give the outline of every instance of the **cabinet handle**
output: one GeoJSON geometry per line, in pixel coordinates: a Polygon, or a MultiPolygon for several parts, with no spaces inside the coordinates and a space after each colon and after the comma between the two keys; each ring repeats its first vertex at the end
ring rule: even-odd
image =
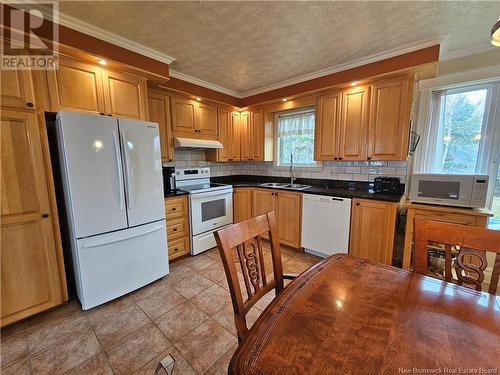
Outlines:
{"type": "Polygon", "coordinates": [[[28,102],[27,101],[26,106],[30,108],[34,107],[34,104],[32,102],[28,102]]]}
{"type": "Polygon", "coordinates": [[[173,206],[172,211],[176,211],[176,208],[174,207],[173,206]]]}
{"type": "Polygon", "coordinates": [[[360,205],[360,204],[359,202],[354,205],[358,206],[360,205]]]}
{"type": "Polygon", "coordinates": [[[367,160],[371,160],[371,157],[367,157],[367,160]]]}
{"type": "Polygon", "coordinates": [[[167,159],[170,161],[168,162],[172,162],[174,160],[172,159],[167,159]]]}
{"type": "Polygon", "coordinates": [[[40,216],[43,218],[48,218],[49,216],[49,214],[48,213],[44,213],[40,216]]]}
{"type": "Polygon", "coordinates": [[[178,250],[178,248],[174,248],[174,252],[177,252],[178,250]]]}
{"type": "Polygon", "coordinates": [[[178,229],[177,228],[173,228],[173,230],[175,233],[178,229]]]}
{"type": "Polygon", "coordinates": [[[344,158],[340,157],[337,159],[341,160],[344,158]]]}

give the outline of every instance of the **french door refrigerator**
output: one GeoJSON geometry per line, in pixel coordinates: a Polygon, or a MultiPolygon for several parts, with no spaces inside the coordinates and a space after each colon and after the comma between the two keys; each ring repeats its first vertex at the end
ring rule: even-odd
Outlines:
{"type": "Polygon", "coordinates": [[[75,277],[77,294],[84,311],[139,288],[167,274],[169,270],[166,237],[162,172],[158,123],[71,112],[59,112],[56,118],[56,129],[61,172],[75,277]]]}

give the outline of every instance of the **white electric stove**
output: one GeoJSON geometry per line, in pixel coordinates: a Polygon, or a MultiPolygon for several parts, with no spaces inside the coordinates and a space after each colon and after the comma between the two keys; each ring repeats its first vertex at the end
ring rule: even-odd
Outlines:
{"type": "Polygon", "coordinates": [[[233,189],[231,185],[210,183],[210,170],[207,166],[202,168],[176,169],[176,185],[178,189],[189,192],[191,231],[190,235],[191,241],[191,255],[195,255],[207,250],[216,246],[215,238],[213,233],[218,230],[233,223],[233,206],[232,195],[233,189]]]}

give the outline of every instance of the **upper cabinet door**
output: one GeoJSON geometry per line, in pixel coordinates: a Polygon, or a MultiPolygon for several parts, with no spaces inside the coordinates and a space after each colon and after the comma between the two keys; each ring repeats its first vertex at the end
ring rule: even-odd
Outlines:
{"type": "Polygon", "coordinates": [[[315,145],[314,150],[315,156],[315,160],[337,160],[338,154],[338,148],[337,143],[340,114],[340,108],[341,94],[340,91],[326,96],[319,97],[317,107],[317,115],[315,135],[315,145]]]}
{"type": "Polygon", "coordinates": [[[369,90],[368,86],[360,86],[342,91],[342,112],[340,125],[339,152],[339,160],[366,160],[366,142],[368,122],[368,112],[369,90]]]}
{"type": "Polygon", "coordinates": [[[195,101],[178,97],[171,97],[172,123],[173,131],[188,132],[195,132],[196,110],[197,102],[195,101]]]}
{"type": "Polygon", "coordinates": [[[240,160],[251,160],[252,154],[252,135],[250,129],[250,112],[242,112],[240,115],[240,148],[240,160]]]}
{"type": "Polygon", "coordinates": [[[1,161],[0,165],[1,185],[1,270],[1,326],[9,324],[62,303],[60,281],[65,277],[59,274],[48,199],[47,184],[42,156],[41,143],[35,114],[25,111],[1,110],[1,161]]]}
{"type": "Polygon", "coordinates": [[[117,116],[138,119],[147,120],[147,97],[146,80],[129,74],[106,70],[102,70],[104,90],[104,94],[106,106],[106,113],[117,116]]]}
{"type": "Polygon", "coordinates": [[[410,117],[411,97],[410,82],[408,78],[397,78],[374,83],[371,87],[370,118],[369,119],[369,137],[368,160],[405,160],[407,156],[408,141],[410,126],[410,117]]]}
{"type": "Polygon", "coordinates": [[[200,133],[217,136],[217,107],[215,106],[204,103],[198,103],[197,113],[198,112],[196,127],[196,131],[197,129],[200,133]]]}
{"type": "Polygon", "coordinates": [[[231,112],[230,120],[231,138],[232,139],[231,143],[230,160],[233,161],[239,161],[240,159],[241,146],[240,141],[241,137],[240,114],[239,112],[231,112]]]}
{"type": "Polygon", "coordinates": [[[59,69],[48,71],[48,81],[51,106],[53,111],[57,112],[63,110],[73,110],[94,113],[105,113],[105,107],[102,80],[101,69],[94,65],[81,62],[67,57],[61,56],[59,60],[59,69]]]}
{"type": "Polygon", "coordinates": [[[264,147],[265,137],[264,120],[264,116],[263,109],[259,111],[251,111],[251,128],[252,150],[251,160],[264,161],[264,147]]]}
{"type": "Polygon", "coordinates": [[[24,70],[2,70],[1,75],[1,103],[3,107],[28,108],[35,108],[33,85],[30,71],[24,70]]]}
{"type": "Polygon", "coordinates": [[[232,144],[232,130],[230,125],[231,121],[231,112],[228,110],[223,108],[219,108],[218,116],[219,130],[219,140],[222,144],[224,148],[217,150],[217,161],[227,161],[231,158],[232,144]]]}
{"type": "Polygon", "coordinates": [[[170,109],[170,103],[169,96],[155,93],[149,93],[148,100],[149,119],[151,122],[155,122],[159,124],[161,155],[162,161],[167,162],[174,162],[174,146],[171,126],[170,109]]]}

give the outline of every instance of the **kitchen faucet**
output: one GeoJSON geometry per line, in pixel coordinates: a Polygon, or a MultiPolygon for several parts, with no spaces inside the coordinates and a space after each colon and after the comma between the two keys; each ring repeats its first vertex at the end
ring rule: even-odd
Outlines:
{"type": "Polygon", "coordinates": [[[293,154],[291,154],[290,161],[290,169],[289,173],[290,177],[290,184],[293,185],[296,178],[294,174],[293,156],[293,154]]]}

